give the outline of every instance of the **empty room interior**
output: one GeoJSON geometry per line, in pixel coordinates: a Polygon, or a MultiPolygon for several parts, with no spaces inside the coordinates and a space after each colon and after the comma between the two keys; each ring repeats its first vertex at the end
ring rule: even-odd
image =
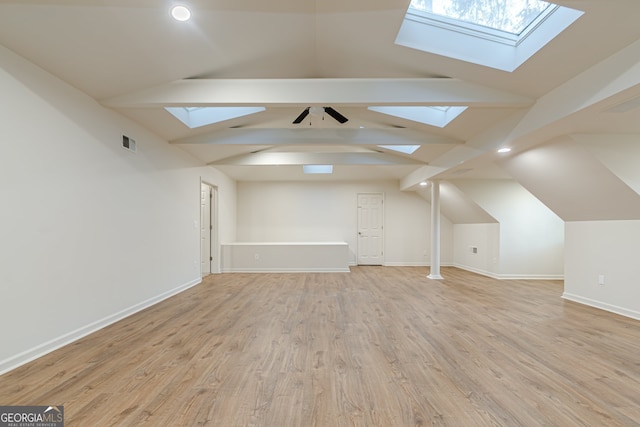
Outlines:
{"type": "Polygon", "coordinates": [[[436,425],[640,425],[640,24],[640,2],[633,0],[500,1],[478,0],[246,0],[139,0],[0,0],[0,255],[0,405],[62,405],[67,425],[261,425],[265,426],[436,425]]]}

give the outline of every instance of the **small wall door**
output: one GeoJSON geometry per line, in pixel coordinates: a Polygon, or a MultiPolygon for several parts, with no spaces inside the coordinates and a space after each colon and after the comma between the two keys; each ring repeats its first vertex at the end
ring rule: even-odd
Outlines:
{"type": "Polygon", "coordinates": [[[358,265],[382,265],[384,262],[384,235],[383,231],[384,217],[384,199],[382,193],[360,193],[357,200],[358,220],[358,236],[357,261],[358,265]]]}

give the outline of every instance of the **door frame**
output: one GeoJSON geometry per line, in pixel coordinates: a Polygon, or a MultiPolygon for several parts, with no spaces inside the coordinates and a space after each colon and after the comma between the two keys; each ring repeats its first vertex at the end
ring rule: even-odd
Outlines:
{"type": "MultiPolygon", "coordinates": [[[[385,248],[385,231],[384,227],[385,221],[385,192],[358,192],[356,195],[356,205],[357,209],[360,209],[359,205],[359,201],[360,195],[376,195],[380,196],[381,200],[382,210],[381,228],[382,250],[382,254],[380,258],[381,263],[379,265],[384,265],[386,256],[384,248],[385,248]]],[[[360,264],[360,240],[359,236],[360,228],[360,215],[357,211],[356,226],[356,265],[377,265],[379,264],[360,264]]]]}
{"type": "MultiPolygon", "coordinates": [[[[199,193],[200,194],[202,190],[202,186],[205,185],[209,187],[211,191],[210,216],[210,255],[213,259],[210,266],[210,270],[211,274],[219,274],[221,271],[219,238],[219,226],[218,219],[219,215],[218,202],[218,188],[217,186],[206,181],[201,178],[200,182],[199,193]]],[[[200,250],[200,265],[202,264],[202,249],[199,244],[200,250]]],[[[200,214],[200,224],[202,224],[203,219],[200,214]]],[[[200,233],[199,238],[199,243],[202,237],[200,233]]],[[[202,275],[202,269],[200,266],[201,275],[202,275]]],[[[198,199],[200,204],[200,196],[198,199]]],[[[198,230],[202,230],[200,226],[198,230]]],[[[200,207],[198,212],[201,212],[200,207]]]]}

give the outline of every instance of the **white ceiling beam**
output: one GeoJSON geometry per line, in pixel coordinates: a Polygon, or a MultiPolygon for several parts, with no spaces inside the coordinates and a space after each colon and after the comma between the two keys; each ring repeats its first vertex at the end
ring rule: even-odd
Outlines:
{"type": "Polygon", "coordinates": [[[432,177],[444,171],[446,168],[432,166],[430,165],[427,165],[415,170],[401,180],[399,187],[401,191],[416,190],[418,185],[422,182],[426,182],[432,177]]]}
{"type": "Polygon", "coordinates": [[[424,165],[425,163],[407,157],[397,156],[391,154],[374,152],[370,153],[313,153],[291,152],[259,152],[255,153],[245,154],[210,162],[211,165],[267,166],[302,165],[318,165],[322,164],[341,165],[424,165]]]}
{"type": "Polygon", "coordinates": [[[349,79],[186,79],[102,100],[103,105],[116,108],[135,108],[177,106],[288,106],[310,105],[331,106],[370,106],[401,105],[446,106],[513,107],[527,107],[533,104],[534,100],[530,98],[455,79],[443,78],[418,78],[396,79],[353,78],[349,79]]]}
{"type": "Polygon", "coordinates": [[[310,128],[306,126],[298,129],[252,128],[229,128],[207,134],[175,140],[170,143],[179,145],[190,144],[256,145],[293,145],[302,144],[325,145],[418,145],[441,144],[461,144],[465,142],[442,136],[426,134],[416,130],[405,128],[369,129],[346,128],[342,129],[330,128],[310,128]]]}
{"type": "Polygon", "coordinates": [[[415,188],[421,181],[447,173],[454,168],[467,168],[469,162],[482,157],[495,156],[495,151],[502,146],[523,150],[537,141],[548,141],[565,133],[571,126],[571,120],[594,109],[598,111],[605,111],[637,96],[640,91],[640,41],[636,41],[612,56],[568,81],[542,97],[531,108],[521,110],[466,142],[464,146],[459,146],[430,161],[430,166],[407,176],[401,181],[401,189],[406,190],[415,188]]]}

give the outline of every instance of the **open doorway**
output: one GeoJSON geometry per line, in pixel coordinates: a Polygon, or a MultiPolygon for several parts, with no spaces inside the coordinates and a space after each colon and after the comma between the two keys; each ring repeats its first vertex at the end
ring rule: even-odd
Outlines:
{"type": "Polygon", "coordinates": [[[212,273],[219,273],[219,263],[217,211],[218,196],[216,187],[201,181],[201,215],[200,222],[201,226],[200,230],[201,244],[201,271],[202,277],[212,273]]]}

